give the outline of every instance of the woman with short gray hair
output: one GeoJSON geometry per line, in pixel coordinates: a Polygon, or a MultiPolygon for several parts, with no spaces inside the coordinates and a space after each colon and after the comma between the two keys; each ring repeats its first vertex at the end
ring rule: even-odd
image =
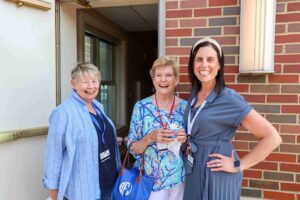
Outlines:
{"type": "Polygon", "coordinates": [[[110,199],[111,192],[117,176],[117,173],[121,166],[115,126],[104,112],[103,105],[96,100],[99,91],[101,78],[99,70],[95,65],[88,63],[81,63],[74,66],[71,73],[71,82],[73,90],[69,98],[65,100],[62,104],[55,108],[50,117],[47,144],[43,182],[45,186],[49,191],[50,195],[53,200],[83,200],[87,199],[92,200],[103,200],[110,199]]]}

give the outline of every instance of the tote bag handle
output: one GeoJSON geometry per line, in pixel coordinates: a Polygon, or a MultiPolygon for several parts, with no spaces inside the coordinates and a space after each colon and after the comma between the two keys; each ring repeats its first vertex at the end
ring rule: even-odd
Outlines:
{"type": "MultiPolygon", "coordinates": [[[[141,164],[139,170],[139,175],[136,179],[136,183],[139,183],[144,173],[144,153],[142,153],[142,157],[141,164]]],[[[125,156],[122,166],[122,167],[118,175],[118,176],[122,176],[123,172],[125,168],[126,161],[127,161],[127,165],[128,167],[129,159],[129,149],[128,149],[125,156]]]]}

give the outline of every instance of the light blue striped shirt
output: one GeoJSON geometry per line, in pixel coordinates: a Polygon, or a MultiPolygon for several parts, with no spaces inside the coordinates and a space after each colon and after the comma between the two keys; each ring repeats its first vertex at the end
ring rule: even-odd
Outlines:
{"type": "MultiPolygon", "coordinates": [[[[72,91],[71,96],[55,109],[51,114],[49,122],[49,127],[46,152],[44,164],[44,175],[43,180],[44,184],[47,189],[58,189],[58,200],[62,200],[64,196],[71,200],[91,200],[100,199],[101,193],[99,185],[99,174],[98,151],[98,139],[96,130],[90,117],[89,112],[86,107],[85,101],[80,98],[75,91],[72,91]]],[[[120,156],[118,147],[115,127],[110,119],[104,114],[103,107],[97,100],[93,100],[93,106],[96,106],[101,111],[111,124],[114,130],[117,169],[119,170],[121,166],[120,156]]]]}

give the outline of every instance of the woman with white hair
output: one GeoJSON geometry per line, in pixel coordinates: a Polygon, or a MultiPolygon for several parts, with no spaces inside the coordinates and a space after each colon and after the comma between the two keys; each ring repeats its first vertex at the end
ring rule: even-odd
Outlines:
{"type": "Polygon", "coordinates": [[[117,173],[121,166],[115,126],[104,112],[103,105],[96,100],[99,90],[101,77],[98,68],[92,64],[86,63],[81,63],[74,66],[71,73],[71,82],[73,90],[70,96],[62,104],[55,108],[50,117],[47,144],[43,182],[45,186],[49,191],[50,195],[53,200],[103,200],[110,199],[111,191],[117,177],[117,173]]]}

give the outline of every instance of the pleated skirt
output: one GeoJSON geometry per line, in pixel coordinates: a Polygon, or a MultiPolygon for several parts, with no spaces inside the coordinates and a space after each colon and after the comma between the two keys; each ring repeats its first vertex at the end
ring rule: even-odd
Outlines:
{"type": "MultiPolygon", "coordinates": [[[[184,200],[239,200],[240,198],[242,179],[242,173],[229,173],[221,171],[222,172],[214,172],[207,168],[206,163],[211,159],[208,155],[215,152],[220,153],[227,156],[231,156],[233,149],[231,142],[223,142],[218,146],[209,144],[205,144],[197,145],[198,151],[193,154],[194,160],[193,168],[191,173],[186,175],[184,195],[184,200]]],[[[237,155],[234,151],[236,159],[237,155]]]]}

